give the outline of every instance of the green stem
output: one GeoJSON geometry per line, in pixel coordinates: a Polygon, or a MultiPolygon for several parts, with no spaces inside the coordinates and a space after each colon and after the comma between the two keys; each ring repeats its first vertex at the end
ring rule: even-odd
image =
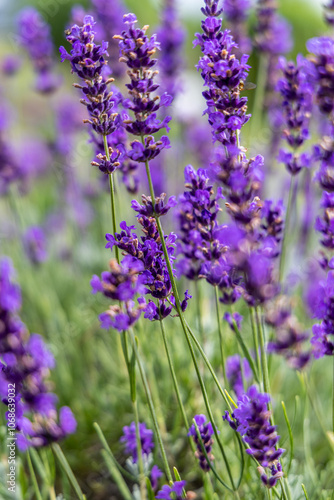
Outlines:
{"type": "Polygon", "coordinates": [[[220,346],[221,358],[223,374],[223,378],[225,386],[227,386],[226,370],[225,365],[224,347],[223,344],[223,337],[219,312],[219,302],[218,287],[216,286],[214,287],[215,291],[215,297],[216,313],[218,329],[220,346]]]}
{"type": "Polygon", "coordinates": [[[294,186],[294,176],[291,176],[290,183],[287,208],[286,212],[285,223],[283,233],[281,252],[279,267],[279,281],[282,282],[284,275],[284,267],[285,267],[287,239],[286,237],[288,233],[290,223],[292,203],[293,194],[294,186]]]}
{"type": "Polygon", "coordinates": [[[332,424],[333,434],[334,432],[334,357],[333,360],[333,379],[332,396],[332,424]]]}
{"type": "Polygon", "coordinates": [[[83,494],[79,485],[65,456],[60,447],[57,443],[53,443],[51,446],[63,470],[66,474],[79,500],[86,500],[86,498],[83,494]]]}
{"type": "Polygon", "coordinates": [[[261,362],[259,350],[258,339],[256,326],[255,313],[254,309],[251,307],[248,309],[250,310],[251,324],[252,329],[253,341],[256,359],[257,369],[258,376],[260,376],[261,370],[261,362]]]}
{"type": "Polygon", "coordinates": [[[135,416],[136,434],[137,450],[138,462],[139,476],[140,492],[140,496],[142,500],[146,500],[146,486],[144,468],[142,453],[141,439],[140,436],[139,421],[137,401],[135,400],[133,402],[134,416],[135,416]]]}
{"type": "Polygon", "coordinates": [[[195,294],[196,302],[197,316],[199,335],[201,340],[204,346],[205,342],[204,330],[203,326],[201,310],[201,293],[199,280],[195,280],[195,294]]]}
{"type": "MultiPolygon", "coordinates": [[[[111,199],[111,210],[113,229],[113,234],[115,234],[117,229],[116,218],[115,197],[115,192],[113,176],[112,174],[109,174],[110,197],[111,199]]],[[[107,136],[103,135],[103,141],[105,153],[107,160],[110,161],[109,146],[108,148],[107,136]]],[[[118,245],[114,245],[116,259],[118,263],[120,262],[119,255],[119,250],[117,246],[118,245]]]]}
{"type": "Polygon", "coordinates": [[[302,482],[301,486],[303,490],[305,497],[306,500],[309,500],[309,497],[305,486],[302,482]]]}
{"type": "MultiPolygon", "coordinates": [[[[164,325],[163,320],[160,320],[160,325],[165,349],[167,356],[169,366],[173,381],[173,383],[178,402],[181,412],[186,429],[189,429],[189,424],[184,407],[182,400],[178,383],[173,363],[171,355],[169,350],[166,333],[164,325]]],[[[193,451],[195,451],[195,446],[192,439],[190,437],[190,442],[192,446],[193,451]]]]}
{"type": "MultiPolygon", "coordinates": [[[[257,307],[255,307],[255,314],[258,332],[261,355],[262,372],[264,392],[268,393],[270,396],[270,387],[268,367],[266,352],[264,334],[257,307]]],[[[273,415],[271,415],[272,426],[273,424],[273,415]]],[[[271,403],[268,404],[271,410],[271,403]]]]}
{"type": "Polygon", "coordinates": [[[288,474],[290,470],[292,462],[294,451],[294,443],[292,430],[291,426],[287,413],[285,405],[286,404],[282,401],[281,403],[282,405],[284,416],[288,430],[290,445],[290,457],[286,473],[288,474]]]}
{"type": "Polygon", "coordinates": [[[30,473],[36,497],[37,500],[42,500],[42,497],[39,488],[37,480],[32,463],[30,455],[29,447],[28,449],[27,452],[27,460],[30,473]]]}
{"type": "Polygon", "coordinates": [[[226,404],[229,409],[230,412],[232,412],[231,406],[229,401],[222,387],[221,386],[219,381],[209,360],[200,344],[195,335],[192,331],[190,327],[186,321],[187,329],[191,338],[202,357],[206,365],[209,370],[212,377],[220,393],[225,401],[226,404]]]}
{"type": "Polygon", "coordinates": [[[143,384],[153,423],[161,452],[164,465],[165,473],[168,479],[168,481],[172,481],[172,477],[167,458],[162,439],[158,423],[154,406],[149,387],[146,376],[140,356],[138,351],[136,338],[130,329],[129,332],[132,342],[132,344],[136,357],[143,384]]]}
{"type": "MultiPolygon", "coordinates": [[[[175,300],[175,304],[178,314],[188,345],[196,372],[203,396],[206,408],[214,430],[217,442],[221,451],[226,467],[232,486],[233,490],[235,490],[233,479],[231,472],[229,463],[226,456],[225,451],[220,440],[214,421],[203,380],[200,373],[199,367],[188,332],[186,324],[181,306],[178,292],[166,244],[159,217],[155,217],[158,230],[164,255],[170,279],[175,300]]],[[[155,195],[148,161],[146,161],[145,166],[153,205],[154,205],[155,195]]]]}

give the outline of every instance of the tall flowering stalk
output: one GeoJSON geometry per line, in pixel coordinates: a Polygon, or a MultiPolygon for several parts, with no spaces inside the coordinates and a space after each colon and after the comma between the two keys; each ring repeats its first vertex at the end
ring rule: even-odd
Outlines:
{"type": "Polygon", "coordinates": [[[36,81],[36,90],[42,93],[49,93],[54,91],[60,85],[61,81],[60,77],[54,73],[53,48],[53,43],[51,37],[49,25],[44,20],[36,9],[32,7],[27,7],[20,12],[18,19],[18,36],[19,42],[27,51],[33,64],[37,76],[36,81]]]}
{"type": "Polygon", "coordinates": [[[251,41],[247,33],[247,20],[250,12],[251,4],[251,0],[223,0],[223,12],[234,39],[238,46],[234,49],[238,58],[244,53],[250,53],[252,48],[251,41]]]}
{"type": "Polygon", "coordinates": [[[246,453],[254,457],[259,464],[258,470],[262,481],[267,488],[271,488],[276,485],[278,480],[283,477],[282,467],[279,461],[280,457],[285,450],[281,449],[276,446],[280,437],[276,432],[276,427],[271,424],[269,420],[270,413],[267,407],[270,400],[270,395],[263,393],[259,393],[255,386],[251,386],[246,393],[238,399],[237,407],[231,415],[226,411],[223,419],[227,421],[234,430],[240,434],[247,445],[246,453]]]}
{"type": "Polygon", "coordinates": [[[47,348],[41,336],[36,334],[29,336],[25,326],[18,316],[21,305],[21,295],[20,288],[13,281],[13,268],[10,260],[3,257],[0,261],[0,320],[2,326],[0,336],[0,395],[3,403],[8,406],[7,418],[8,422],[15,422],[19,449],[24,451],[31,446],[39,448],[61,440],[76,430],[76,422],[69,407],[62,407],[58,413],[56,408],[57,396],[51,392],[48,378],[50,370],[55,367],[55,361],[51,353],[47,348]],[[8,386],[15,388],[15,397],[8,398],[8,386]]]}

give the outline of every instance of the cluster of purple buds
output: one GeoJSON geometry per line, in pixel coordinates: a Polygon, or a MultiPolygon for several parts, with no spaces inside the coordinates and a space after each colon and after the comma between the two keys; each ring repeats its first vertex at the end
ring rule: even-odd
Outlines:
{"type": "Polygon", "coordinates": [[[321,238],[320,242],[323,247],[330,250],[334,249],[334,192],[329,192],[324,191],[322,196],[321,205],[324,211],[322,216],[316,219],[315,229],[321,233],[321,238]]]}
{"type": "Polygon", "coordinates": [[[166,485],[164,485],[160,491],[157,494],[155,498],[161,500],[181,500],[184,498],[183,491],[184,493],[184,488],[186,484],[186,481],[175,481],[172,486],[166,485]]]}
{"type": "MultiPolygon", "coordinates": [[[[212,437],[214,432],[211,422],[207,422],[206,416],[202,414],[194,417],[196,423],[200,434],[202,443],[206,451],[207,455],[211,462],[215,459],[211,452],[213,441],[212,437]]],[[[188,436],[192,436],[195,443],[197,447],[195,454],[199,461],[200,467],[206,472],[210,471],[210,466],[204,453],[202,447],[200,440],[197,434],[195,424],[192,424],[188,432],[188,436]]]]}
{"type": "Polygon", "coordinates": [[[158,64],[161,84],[168,94],[174,98],[177,93],[180,89],[179,75],[183,65],[182,57],[180,52],[185,38],[185,32],[178,21],[176,4],[175,0],[164,0],[164,4],[161,17],[161,26],[158,32],[158,38],[160,42],[161,50],[161,54],[158,64]]]}
{"type": "Polygon", "coordinates": [[[8,113],[1,99],[0,108],[0,195],[7,193],[9,189],[11,184],[19,179],[21,174],[19,166],[16,161],[14,153],[9,143],[6,131],[8,127],[9,122],[8,113]]]}
{"type": "Polygon", "coordinates": [[[303,350],[303,345],[309,340],[309,334],[303,331],[300,325],[292,312],[291,304],[287,297],[283,296],[277,296],[275,300],[266,305],[265,322],[275,329],[276,338],[268,343],[268,352],[278,354],[284,356],[291,367],[298,370],[303,369],[310,360],[312,353],[303,350]]]}
{"type": "Polygon", "coordinates": [[[33,64],[37,75],[36,86],[36,90],[43,93],[49,93],[53,91],[59,86],[60,82],[59,76],[53,73],[54,66],[53,57],[53,44],[51,38],[49,25],[43,19],[37,10],[32,7],[27,7],[20,12],[18,20],[18,38],[19,42],[28,52],[33,64]]]}
{"type": "Polygon", "coordinates": [[[114,328],[121,332],[129,329],[139,318],[146,305],[145,300],[140,296],[144,293],[143,278],[139,275],[144,269],[143,263],[137,258],[126,256],[119,265],[116,260],[112,259],[109,264],[110,270],[102,273],[101,279],[96,275],[93,276],[91,283],[93,293],[101,292],[105,296],[113,301],[119,302],[110,306],[108,310],[99,316],[102,328],[114,328]],[[134,299],[139,294],[138,305],[136,305],[134,299]]]}
{"type": "Polygon", "coordinates": [[[114,78],[121,78],[124,73],[123,65],[119,63],[119,50],[117,41],[113,39],[115,34],[119,33],[122,28],[122,20],[125,10],[122,0],[113,0],[111,3],[110,0],[92,0],[92,5],[94,8],[94,12],[102,38],[108,42],[108,48],[110,64],[114,78]]]}
{"type": "Polygon", "coordinates": [[[281,95],[282,99],[283,115],[284,126],[283,135],[292,150],[292,151],[281,150],[279,156],[279,160],[283,162],[286,166],[291,175],[296,175],[304,167],[308,167],[310,163],[310,156],[306,153],[299,154],[299,149],[309,137],[309,124],[312,108],[312,95],[313,89],[307,77],[307,60],[299,54],[296,65],[291,61],[288,62],[285,58],[280,58],[279,66],[284,76],[278,80],[277,89],[281,95]]]}
{"type": "MultiPolygon", "coordinates": [[[[144,234],[140,240],[135,231],[135,226],[127,226],[126,222],[122,222],[120,226],[122,231],[113,235],[109,234],[105,235],[108,242],[106,247],[111,249],[116,246],[139,263],[141,267],[137,271],[140,276],[140,282],[144,287],[144,293],[151,295],[155,302],[150,300],[146,306],[145,313],[145,318],[152,320],[159,320],[164,318],[171,314],[175,309],[175,299],[172,292],[172,286],[167,266],[164,255],[155,217],[159,217],[165,214],[171,207],[175,205],[175,201],[172,197],[165,205],[163,201],[166,195],[162,195],[156,199],[154,205],[150,197],[143,196],[143,206],[135,201],[131,204],[133,208],[138,214],[137,218],[144,234]]],[[[174,255],[176,236],[172,233],[164,237],[171,264],[175,258],[174,255]]],[[[186,309],[188,301],[191,297],[186,290],[184,301],[181,302],[181,307],[183,311],[186,309]]]]}
{"type": "Polygon", "coordinates": [[[3,258],[0,262],[0,321],[1,325],[0,340],[0,395],[3,402],[8,406],[7,418],[9,425],[13,420],[12,408],[15,407],[15,423],[18,433],[18,446],[24,451],[28,446],[41,447],[64,438],[68,434],[75,432],[76,422],[69,407],[62,407],[58,415],[56,408],[57,396],[50,392],[48,377],[50,369],[54,367],[55,362],[51,352],[47,349],[41,336],[36,334],[29,336],[25,326],[18,317],[18,312],[21,306],[21,295],[19,287],[12,282],[13,270],[10,260],[3,258]],[[8,397],[8,387],[15,387],[15,397],[8,397]]]}
{"type": "Polygon", "coordinates": [[[247,28],[246,23],[248,19],[251,6],[251,0],[223,0],[223,8],[224,16],[231,30],[234,39],[237,44],[235,51],[237,57],[241,57],[243,53],[250,53],[252,48],[251,41],[247,33],[247,28]]]}
{"type": "Polygon", "coordinates": [[[271,397],[267,394],[258,392],[255,386],[251,386],[246,393],[241,396],[238,400],[238,406],[231,415],[226,411],[223,419],[227,421],[231,427],[241,435],[244,441],[248,446],[246,452],[257,460],[261,466],[258,469],[261,475],[262,482],[269,488],[275,486],[277,482],[283,475],[282,468],[279,459],[284,450],[276,447],[280,437],[277,435],[276,426],[271,425],[270,420],[270,412],[267,407],[271,397]],[[269,469],[270,473],[264,470],[269,469]]]}
{"type": "Polygon", "coordinates": [[[203,34],[197,33],[194,46],[199,45],[203,54],[199,61],[197,68],[201,73],[204,83],[209,88],[202,93],[207,103],[206,111],[212,130],[213,140],[221,143],[225,146],[237,145],[237,134],[250,117],[247,113],[247,97],[240,97],[249,68],[247,64],[248,56],[243,54],[239,62],[232,50],[237,46],[228,30],[222,31],[222,20],[217,18],[220,12],[218,8],[218,0],[208,3],[203,10],[208,17],[202,23],[203,34]]]}
{"type": "Polygon", "coordinates": [[[257,0],[257,22],[255,40],[255,44],[258,50],[271,56],[275,56],[279,54],[287,53],[291,48],[291,28],[287,22],[277,14],[277,0],[257,0]]]}
{"type": "Polygon", "coordinates": [[[46,237],[44,232],[42,228],[38,226],[31,226],[26,231],[23,236],[23,244],[26,254],[28,258],[33,264],[37,265],[45,261],[48,258],[46,237]]]}
{"type": "Polygon", "coordinates": [[[222,196],[219,189],[215,195],[213,187],[209,182],[209,177],[207,171],[203,169],[194,170],[193,166],[189,165],[185,168],[185,187],[186,189],[179,199],[178,213],[179,227],[178,253],[183,256],[178,263],[178,268],[180,273],[188,277],[188,279],[198,279],[205,271],[201,269],[205,262],[217,259],[222,255],[224,249],[215,238],[214,234],[217,227],[217,216],[220,210],[218,201],[222,196]]]}
{"type": "Polygon", "coordinates": [[[258,196],[262,183],[262,177],[263,157],[259,155],[248,160],[242,151],[235,147],[231,147],[224,150],[221,149],[217,150],[216,157],[211,166],[214,176],[219,183],[223,185],[223,193],[226,199],[226,206],[229,213],[239,226],[241,225],[251,232],[258,226],[262,204],[258,196]]]}
{"type": "Polygon", "coordinates": [[[161,96],[156,95],[159,86],[155,81],[158,72],[154,70],[158,60],[152,57],[160,46],[156,39],[156,35],[149,37],[145,34],[149,26],[140,29],[135,27],[137,20],[135,15],[130,13],[124,16],[125,28],[120,35],[115,35],[114,38],[119,40],[120,60],[128,66],[128,74],[131,82],[126,85],[130,97],[123,101],[124,108],[131,110],[134,115],[134,119],[128,118],[123,121],[127,131],[132,134],[141,137],[141,141],[135,141],[131,144],[132,150],[128,154],[133,161],[146,162],[158,155],[162,149],[169,146],[169,141],[164,135],[160,141],[155,141],[152,135],[164,128],[169,129],[168,124],[172,117],[165,116],[163,120],[157,119],[157,113],[161,107],[171,105],[172,97],[166,93],[161,96]]]}
{"type": "MultiPolygon", "coordinates": [[[[69,54],[64,47],[60,47],[61,59],[62,62],[66,59],[70,61],[73,74],[76,73],[83,82],[83,85],[75,84],[75,87],[81,89],[84,97],[81,101],[87,108],[90,118],[84,121],[90,124],[93,131],[97,134],[105,137],[115,132],[122,124],[122,119],[119,113],[115,112],[115,108],[119,103],[119,95],[113,96],[113,92],[110,91],[109,86],[113,79],[107,77],[108,70],[107,63],[108,51],[107,53],[108,43],[103,41],[101,45],[94,42],[96,32],[94,28],[95,22],[92,16],[85,16],[83,27],[75,25],[67,32],[66,40],[73,46],[69,54]]],[[[107,166],[105,160],[101,159],[101,170],[108,172],[115,169],[115,165],[111,166],[111,161],[107,162],[107,166]]],[[[114,162],[119,163],[117,157],[114,162]]]]}
{"type": "MultiPolygon", "coordinates": [[[[136,423],[132,422],[129,426],[123,426],[123,435],[120,439],[120,442],[124,444],[126,453],[132,457],[133,463],[137,463],[138,461],[137,432],[136,434],[136,423]]],[[[154,448],[153,431],[146,427],[145,423],[139,423],[138,428],[141,446],[141,450],[143,458],[147,458],[152,452],[154,448]]]]}
{"type": "Polygon", "coordinates": [[[334,280],[333,261],[329,262],[330,271],[328,272],[326,280],[321,281],[318,286],[316,299],[312,305],[314,316],[322,322],[313,326],[313,336],[311,341],[315,358],[319,358],[325,356],[330,356],[334,355],[334,280]]]}
{"type": "MultiPolygon", "coordinates": [[[[248,362],[246,358],[242,358],[237,354],[232,356],[231,356],[226,359],[226,375],[230,385],[233,389],[238,399],[245,391],[244,382],[246,383],[252,380],[252,373],[248,362]]],[[[234,323],[231,322],[232,330],[234,327],[234,323]]]]}
{"type": "Polygon", "coordinates": [[[317,103],[321,112],[330,116],[332,121],[333,119],[332,113],[334,109],[334,71],[333,67],[334,59],[334,40],[329,37],[320,37],[311,39],[307,43],[307,49],[312,55],[308,57],[311,64],[309,67],[310,75],[315,85],[316,93],[317,103]]]}

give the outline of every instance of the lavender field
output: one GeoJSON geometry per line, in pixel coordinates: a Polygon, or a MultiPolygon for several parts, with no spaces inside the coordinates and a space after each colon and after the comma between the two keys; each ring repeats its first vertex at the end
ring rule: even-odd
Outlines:
{"type": "Polygon", "coordinates": [[[3,1],[0,6],[0,291],[0,500],[222,500],[334,500],[334,0],[322,5],[304,0],[171,0],[3,1]]]}

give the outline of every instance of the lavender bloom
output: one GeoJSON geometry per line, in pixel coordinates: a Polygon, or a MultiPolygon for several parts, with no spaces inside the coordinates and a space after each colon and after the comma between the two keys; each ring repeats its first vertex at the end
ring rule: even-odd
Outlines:
{"type": "MultiPolygon", "coordinates": [[[[271,200],[265,200],[261,212],[261,229],[263,232],[263,237],[269,237],[274,239],[279,248],[283,234],[284,222],[284,212],[283,201],[279,200],[275,206],[274,202],[271,200]]],[[[276,256],[278,256],[280,252],[276,252],[276,256]]]]}
{"type": "Polygon", "coordinates": [[[217,227],[217,215],[220,210],[218,202],[219,198],[222,198],[220,191],[215,195],[212,185],[209,183],[209,179],[207,171],[203,169],[194,170],[192,166],[188,165],[185,169],[185,186],[186,190],[180,197],[179,202],[178,217],[180,230],[179,233],[178,253],[183,256],[178,265],[179,271],[190,279],[198,279],[203,272],[202,265],[207,261],[211,261],[216,258],[220,257],[223,252],[222,247],[215,240],[214,234],[217,227]]]}
{"type": "Polygon", "coordinates": [[[199,45],[203,54],[197,67],[208,89],[203,94],[207,102],[207,112],[209,122],[212,128],[213,140],[221,142],[225,146],[237,144],[237,133],[249,119],[250,115],[247,115],[247,97],[240,97],[240,93],[243,87],[243,82],[247,76],[249,68],[247,64],[248,56],[242,55],[240,61],[233,54],[236,44],[228,30],[221,31],[222,21],[216,18],[218,14],[218,1],[214,0],[203,9],[208,17],[201,23],[203,34],[197,33],[194,46],[199,45]]]}
{"type": "Polygon", "coordinates": [[[286,21],[277,14],[277,4],[272,0],[257,0],[257,19],[258,21],[256,29],[255,44],[259,51],[266,53],[273,56],[289,52],[292,48],[291,27],[286,21]]]}
{"type": "Polygon", "coordinates": [[[139,318],[141,313],[145,307],[145,300],[141,297],[138,298],[138,307],[135,306],[134,299],[136,295],[141,295],[144,291],[143,280],[138,274],[143,271],[144,267],[141,261],[132,257],[126,256],[119,265],[117,261],[112,259],[109,264],[111,271],[102,273],[101,279],[95,274],[91,281],[92,293],[102,292],[108,298],[114,301],[119,301],[121,304],[110,306],[108,310],[99,316],[101,323],[101,327],[107,329],[114,328],[121,332],[130,328],[139,318]]]}
{"type": "Polygon", "coordinates": [[[244,382],[249,382],[252,378],[252,372],[250,368],[249,364],[246,358],[241,358],[238,354],[231,356],[226,359],[226,375],[230,385],[232,387],[238,398],[240,398],[245,391],[244,382]]]}
{"type": "Polygon", "coordinates": [[[223,11],[232,33],[233,37],[236,42],[238,46],[235,50],[237,57],[241,57],[243,53],[250,53],[252,46],[251,41],[247,34],[246,22],[250,12],[251,4],[251,0],[223,0],[223,11]]]}
{"type": "MultiPolygon", "coordinates": [[[[62,62],[66,59],[71,62],[72,72],[76,73],[83,81],[83,85],[74,85],[81,90],[85,98],[80,101],[87,107],[90,119],[84,121],[90,124],[93,131],[97,134],[105,137],[115,132],[121,125],[121,117],[119,113],[115,111],[115,107],[119,102],[119,95],[114,96],[110,91],[109,84],[114,80],[106,77],[107,54],[108,43],[103,41],[101,45],[95,44],[94,39],[96,33],[94,28],[95,22],[91,16],[85,16],[84,23],[82,27],[75,25],[69,30],[66,39],[73,46],[69,54],[64,47],[60,47],[61,59],[62,62]]],[[[113,166],[105,164],[106,160],[102,159],[102,163],[101,170],[109,173],[109,170],[114,170],[118,165],[113,164],[113,166]]]]}
{"type": "Polygon", "coordinates": [[[269,488],[275,486],[277,482],[283,475],[281,464],[279,462],[279,458],[285,450],[275,447],[281,437],[276,434],[276,426],[272,426],[269,421],[270,413],[267,406],[271,397],[267,394],[258,392],[255,386],[251,386],[246,393],[238,399],[238,408],[230,415],[227,410],[222,418],[228,421],[231,427],[235,430],[242,436],[244,441],[250,447],[245,451],[254,457],[260,464],[259,470],[262,482],[269,488]],[[265,472],[265,468],[270,468],[270,474],[265,472]]]}
{"type": "MultiPolygon", "coordinates": [[[[123,435],[119,441],[125,445],[125,452],[132,456],[133,463],[137,463],[138,459],[137,443],[136,432],[136,425],[134,421],[128,426],[123,427],[123,435]]],[[[147,429],[145,423],[139,423],[139,434],[140,438],[142,455],[147,458],[149,454],[153,451],[154,447],[153,436],[153,430],[147,429]]]]}
{"type": "Polygon", "coordinates": [[[309,334],[303,331],[295,316],[292,313],[291,305],[286,296],[279,296],[271,303],[267,304],[265,316],[265,322],[275,329],[276,337],[274,340],[269,342],[267,348],[269,353],[275,353],[284,356],[290,366],[294,369],[299,370],[303,369],[310,360],[311,356],[310,352],[302,349],[303,346],[309,338],[309,334]]]}
{"type": "MultiPolygon", "coordinates": [[[[215,459],[211,452],[213,442],[212,437],[214,431],[210,422],[206,422],[206,416],[202,414],[200,415],[196,415],[194,418],[198,427],[204,447],[211,462],[215,459]]],[[[207,472],[211,469],[203,452],[202,447],[197,435],[196,429],[193,423],[188,432],[188,436],[192,436],[195,443],[197,447],[196,456],[199,460],[199,464],[202,469],[207,472]]]]}
{"type": "Polygon", "coordinates": [[[122,0],[113,0],[111,3],[110,0],[92,0],[92,4],[95,10],[99,27],[102,31],[101,35],[108,43],[108,49],[110,61],[110,65],[112,73],[115,78],[121,78],[124,74],[124,69],[122,64],[120,64],[119,57],[119,50],[117,41],[113,38],[115,34],[119,33],[121,31],[123,23],[123,17],[125,13],[125,9],[122,0]]]}
{"type": "Polygon", "coordinates": [[[308,167],[310,162],[309,155],[305,154],[299,155],[298,150],[309,137],[309,124],[312,108],[312,87],[308,81],[306,69],[306,60],[300,54],[297,58],[296,66],[292,61],[288,62],[283,58],[280,59],[279,66],[283,73],[283,77],[277,82],[277,89],[280,93],[283,99],[282,104],[285,129],[283,131],[283,136],[294,151],[291,153],[285,150],[280,150],[279,160],[284,162],[291,175],[296,175],[304,167],[308,167]]]}
{"type": "Polygon", "coordinates": [[[36,89],[43,93],[49,93],[54,91],[60,84],[60,78],[53,73],[53,60],[52,56],[53,50],[53,44],[51,38],[49,25],[43,19],[37,10],[32,7],[27,7],[20,12],[18,20],[18,32],[20,44],[27,50],[32,61],[37,74],[36,89]]]}
{"type": "Polygon", "coordinates": [[[163,474],[161,470],[159,469],[157,465],[154,465],[151,470],[150,473],[150,477],[151,485],[153,490],[156,491],[158,487],[159,478],[163,476],[163,474]]]}
{"type": "Polygon", "coordinates": [[[313,336],[311,340],[314,356],[317,359],[324,356],[330,356],[334,355],[334,275],[334,271],[330,270],[327,275],[326,281],[321,281],[318,288],[318,294],[316,302],[313,306],[314,308],[314,316],[322,321],[321,323],[313,326],[313,336]]]}
{"type": "Polygon", "coordinates": [[[334,99],[333,76],[332,65],[334,61],[334,40],[329,37],[320,37],[308,40],[307,44],[307,48],[312,55],[309,58],[311,65],[309,68],[311,78],[312,76],[316,86],[316,91],[317,101],[320,111],[328,116],[333,111],[334,107],[334,99]]]}
{"type": "MultiPolygon", "coordinates": [[[[122,231],[113,235],[109,234],[105,235],[108,242],[106,248],[112,249],[115,244],[119,249],[124,251],[133,258],[138,260],[142,267],[139,271],[141,282],[145,287],[145,293],[158,300],[158,306],[150,300],[146,307],[144,316],[152,321],[162,319],[169,315],[174,310],[175,300],[172,291],[172,286],[155,218],[143,214],[150,214],[153,210],[153,206],[150,197],[143,197],[144,205],[140,205],[135,200],[132,204],[135,211],[139,212],[137,217],[138,221],[142,228],[144,235],[139,239],[135,231],[135,226],[129,226],[123,221],[120,225],[122,231]]],[[[172,232],[169,236],[165,236],[165,240],[170,262],[173,263],[174,259],[175,243],[176,237],[172,232]]],[[[159,211],[158,215],[159,217],[175,204],[172,197],[165,207],[162,202],[164,198],[160,197],[155,199],[154,208],[159,211]]],[[[183,311],[186,309],[188,300],[192,297],[186,291],[184,300],[180,303],[183,311]]]]}
{"type": "Polygon", "coordinates": [[[183,66],[183,62],[181,54],[181,50],[185,37],[185,32],[178,20],[176,4],[175,0],[164,0],[161,16],[161,26],[158,32],[158,38],[160,42],[161,54],[158,65],[159,65],[161,84],[168,94],[174,98],[177,93],[180,89],[179,75],[183,66]]]}
{"type": "Polygon", "coordinates": [[[187,481],[175,481],[172,486],[166,485],[164,485],[160,491],[158,493],[155,498],[161,500],[182,500],[183,496],[183,490],[185,486],[186,482],[187,481]]]}
{"type": "Polygon", "coordinates": [[[54,358],[45,345],[41,336],[34,334],[29,337],[23,324],[17,316],[21,303],[20,288],[12,282],[13,270],[9,259],[1,259],[0,264],[0,318],[2,326],[0,337],[0,395],[2,400],[8,407],[7,418],[11,419],[11,407],[13,403],[8,396],[8,383],[15,384],[16,394],[16,420],[17,430],[24,433],[18,435],[18,445],[23,451],[29,446],[41,447],[62,439],[68,434],[75,431],[76,423],[70,409],[66,407],[61,408],[58,420],[56,406],[57,398],[55,394],[50,393],[47,379],[50,369],[54,367],[54,358]]]}
{"type": "Polygon", "coordinates": [[[324,191],[322,196],[321,207],[324,209],[322,217],[317,217],[315,227],[315,229],[321,233],[322,237],[320,242],[323,247],[330,249],[334,249],[334,192],[329,193],[324,191]]]}
{"type": "Polygon", "coordinates": [[[144,144],[138,141],[131,144],[132,148],[128,155],[133,161],[146,162],[158,155],[162,149],[169,146],[169,140],[164,135],[160,141],[155,141],[151,135],[164,128],[169,129],[168,124],[172,117],[166,116],[161,122],[157,117],[158,109],[171,105],[172,97],[165,93],[161,96],[153,95],[160,86],[153,81],[156,73],[152,70],[157,63],[157,59],[151,58],[160,47],[155,35],[149,38],[146,34],[147,27],[140,29],[135,27],[137,20],[135,15],[130,13],[124,16],[124,22],[127,28],[114,38],[119,40],[120,60],[126,63],[129,69],[128,73],[131,82],[126,84],[131,98],[123,100],[124,107],[132,111],[135,119],[126,119],[124,123],[127,131],[134,135],[145,137],[144,144]]]}
{"type": "Polygon", "coordinates": [[[236,312],[232,314],[225,312],[223,319],[227,322],[233,332],[235,332],[237,327],[238,331],[241,327],[241,323],[243,319],[243,316],[236,312]]]}
{"type": "Polygon", "coordinates": [[[6,130],[8,126],[8,114],[5,106],[1,101],[0,110],[0,195],[7,193],[11,184],[16,181],[20,178],[20,170],[13,151],[6,136],[6,130]]]}
{"type": "Polygon", "coordinates": [[[22,64],[22,60],[19,56],[12,54],[7,54],[1,62],[1,70],[3,74],[10,77],[15,75],[19,70],[22,64]]]}
{"type": "Polygon", "coordinates": [[[37,226],[32,226],[28,228],[23,237],[23,243],[28,259],[34,264],[39,264],[43,262],[47,259],[48,255],[46,245],[46,240],[45,235],[43,229],[37,226]]]}

